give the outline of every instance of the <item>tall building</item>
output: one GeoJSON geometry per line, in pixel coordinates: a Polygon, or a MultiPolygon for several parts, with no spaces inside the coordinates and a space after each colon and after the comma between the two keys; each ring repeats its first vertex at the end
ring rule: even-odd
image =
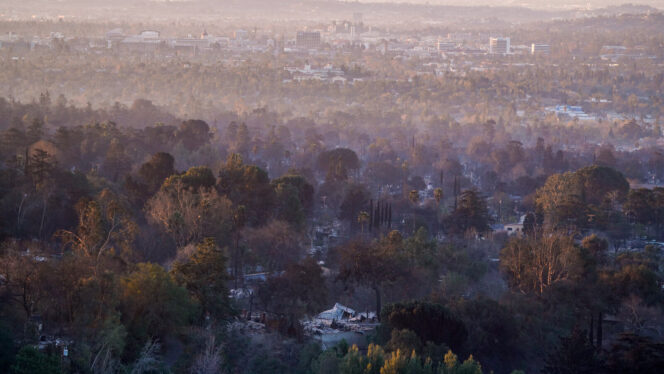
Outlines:
{"type": "Polygon", "coordinates": [[[531,46],[531,55],[542,54],[549,54],[550,52],[550,46],[547,44],[538,44],[532,43],[531,46]]]}
{"type": "Polygon", "coordinates": [[[296,44],[298,48],[305,49],[318,49],[321,44],[321,36],[320,32],[316,31],[317,32],[313,32],[299,31],[296,36],[296,44]]]}
{"type": "Polygon", "coordinates": [[[510,54],[510,37],[491,37],[489,43],[489,53],[494,54],[510,54]]]}

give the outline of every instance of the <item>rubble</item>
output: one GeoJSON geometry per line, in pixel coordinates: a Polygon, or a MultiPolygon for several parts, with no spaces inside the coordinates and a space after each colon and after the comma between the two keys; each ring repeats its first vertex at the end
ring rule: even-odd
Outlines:
{"type": "Polygon", "coordinates": [[[334,307],[322,312],[316,316],[310,319],[302,321],[305,334],[312,336],[320,340],[324,349],[342,340],[353,342],[366,340],[362,338],[369,332],[374,330],[378,324],[376,313],[372,312],[359,313],[354,310],[339,303],[335,303],[334,307]]]}

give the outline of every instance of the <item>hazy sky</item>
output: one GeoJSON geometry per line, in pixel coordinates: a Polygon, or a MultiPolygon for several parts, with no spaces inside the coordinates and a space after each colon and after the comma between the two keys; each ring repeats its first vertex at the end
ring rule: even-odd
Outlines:
{"type": "Polygon", "coordinates": [[[358,0],[362,2],[390,2],[430,4],[457,5],[485,5],[502,6],[509,5],[530,7],[543,8],[558,8],[585,7],[589,6],[593,8],[603,7],[613,5],[619,5],[628,3],[633,4],[647,5],[661,9],[664,9],[664,0],[358,0]]]}

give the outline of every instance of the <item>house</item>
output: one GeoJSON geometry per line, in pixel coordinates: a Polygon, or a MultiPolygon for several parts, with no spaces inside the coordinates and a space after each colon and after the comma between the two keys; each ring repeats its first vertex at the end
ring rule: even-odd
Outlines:
{"type": "Polygon", "coordinates": [[[518,236],[522,235],[523,231],[524,223],[526,215],[522,215],[518,223],[513,223],[505,224],[503,228],[503,231],[508,232],[506,233],[510,236],[516,235],[518,236]]]}

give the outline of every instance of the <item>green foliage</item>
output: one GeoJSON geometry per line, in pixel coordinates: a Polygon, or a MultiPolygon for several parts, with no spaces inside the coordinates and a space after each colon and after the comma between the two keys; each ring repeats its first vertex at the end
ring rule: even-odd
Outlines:
{"type": "Polygon", "coordinates": [[[24,346],[18,353],[15,359],[15,363],[11,368],[10,374],[57,374],[62,373],[60,366],[59,358],[57,356],[44,354],[35,348],[30,346],[24,346]]]}
{"type": "Polygon", "coordinates": [[[366,355],[361,354],[357,346],[352,346],[340,358],[335,350],[329,350],[322,353],[312,367],[312,373],[372,374],[482,374],[481,365],[470,356],[467,360],[462,363],[458,362],[457,356],[450,351],[436,361],[427,356],[417,355],[415,351],[406,351],[398,349],[387,354],[379,345],[370,344],[367,351],[366,355]]]}
{"type": "Polygon", "coordinates": [[[201,120],[188,120],[182,122],[176,135],[178,141],[182,142],[187,150],[192,151],[200,147],[209,141],[210,137],[210,129],[208,124],[201,120]]]}
{"type": "Polygon", "coordinates": [[[339,374],[340,359],[336,352],[333,350],[326,350],[313,361],[311,365],[311,372],[317,374],[339,374]]]}
{"type": "MultiPolygon", "coordinates": [[[[624,201],[629,190],[629,184],[621,173],[611,168],[602,166],[590,166],[576,171],[563,174],[555,174],[549,177],[544,186],[537,190],[536,203],[538,207],[544,214],[550,226],[554,227],[571,223],[584,227],[593,222],[588,215],[597,215],[597,209],[615,204],[624,201]]],[[[606,219],[605,217],[596,217],[595,220],[600,222],[606,219]]]]}
{"type": "Polygon", "coordinates": [[[375,292],[376,298],[376,310],[382,310],[381,295],[382,287],[386,284],[393,282],[405,275],[406,271],[397,254],[392,251],[390,247],[377,243],[370,244],[360,241],[354,241],[347,244],[340,249],[339,257],[339,272],[337,279],[343,282],[348,286],[361,285],[371,288],[375,292]]]}
{"type": "Polygon", "coordinates": [[[294,187],[297,191],[300,204],[306,213],[310,214],[313,208],[314,188],[307,180],[304,176],[296,174],[290,174],[282,176],[271,181],[271,184],[276,188],[280,185],[288,185],[294,187]]]}
{"type": "Polygon", "coordinates": [[[8,372],[10,366],[13,361],[15,352],[14,337],[9,328],[4,321],[0,321],[0,372],[8,372]]]}
{"type": "Polygon", "coordinates": [[[462,192],[458,199],[458,204],[456,209],[446,218],[444,223],[446,231],[452,234],[459,235],[463,235],[469,230],[474,230],[479,233],[489,230],[490,219],[486,202],[480,195],[478,191],[470,189],[462,192]]]}
{"type": "Polygon", "coordinates": [[[259,352],[253,359],[250,364],[248,372],[258,374],[287,374],[287,368],[283,362],[277,358],[270,355],[264,352],[259,352]]]}
{"type": "Polygon", "coordinates": [[[407,329],[413,331],[420,339],[422,345],[430,341],[436,344],[445,344],[453,349],[460,349],[465,341],[468,333],[462,321],[458,319],[455,315],[442,305],[438,304],[420,301],[414,301],[412,302],[391,304],[384,307],[381,313],[381,321],[392,329],[407,329]]]}
{"type": "Polygon", "coordinates": [[[198,301],[204,315],[208,313],[217,320],[227,319],[231,312],[231,308],[228,297],[228,290],[225,283],[230,279],[227,270],[226,258],[221,250],[212,238],[206,238],[203,242],[197,245],[196,250],[190,257],[174,263],[172,271],[175,280],[189,291],[194,299],[198,301]]]}
{"type": "Polygon", "coordinates": [[[241,157],[237,154],[233,154],[228,157],[227,163],[221,169],[217,186],[219,193],[226,196],[237,206],[245,206],[246,210],[246,218],[249,225],[259,225],[266,222],[270,214],[275,202],[275,193],[270,183],[267,173],[257,166],[244,164],[241,157]]]}
{"type": "Polygon", "coordinates": [[[595,349],[587,339],[587,332],[575,329],[569,337],[562,337],[558,346],[546,358],[544,368],[542,372],[546,374],[554,374],[577,373],[582,374],[587,373],[589,374],[598,372],[600,368],[600,363],[595,349]]]}
{"type": "Polygon", "coordinates": [[[216,182],[213,171],[206,167],[199,166],[197,167],[193,167],[189,169],[183,174],[175,174],[168,177],[164,182],[162,188],[167,189],[175,185],[179,182],[181,182],[183,187],[187,189],[191,189],[193,191],[198,191],[201,189],[207,189],[213,187],[216,182]]]}
{"type": "Polygon", "coordinates": [[[305,211],[301,202],[297,188],[292,185],[284,183],[275,184],[275,199],[276,203],[275,212],[275,218],[289,223],[295,227],[299,228],[303,228],[305,223],[305,211]]]}
{"type": "Polygon", "coordinates": [[[463,321],[468,331],[468,338],[464,345],[465,352],[471,352],[483,362],[500,363],[509,362],[520,353],[519,337],[520,326],[511,310],[493,300],[485,298],[479,298],[470,300],[461,299],[451,307],[463,321]]]}
{"type": "Polygon", "coordinates": [[[313,258],[308,257],[300,263],[288,266],[282,275],[269,278],[267,282],[258,289],[258,296],[267,311],[277,314],[288,319],[290,323],[294,323],[305,314],[312,314],[320,310],[327,302],[327,293],[324,280],[322,276],[322,269],[313,258]]]}
{"type": "Polygon", "coordinates": [[[189,297],[186,289],[178,286],[169,273],[159,265],[147,263],[141,263],[137,265],[136,270],[122,279],[120,300],[123,324],[127,327],[130,339],[128,343],[126,351],[135,352],[151,337],[164,337],[175,332],[174,327],[186,326],[196,308],[189,297]]]}
{"type": "Polygon", "coordinates": [[[440,366],[438,370],[438,374],[482,374],[481,366],[478,362],[474,360],[471,354],[463,363],[459,363],[457,356],[450,351],[448,351],[444,358],[443,362],[440,366]]]}
{"type": "Polygon", "coordinates": [[[393,329],[391,333],[391,337],[386,346],[389,351],[395,351],[400,350],[403,352],[421,352],[422,347],[422,343],[419,336],[411,330],[405,329],[397,330],[399,329],[393,329]]]}
{"type": "Polygon", "coordinates": [[[358,169],[360,165],[359,160],[355,152],[347,148],[337,148],[332,150],[321,152],[317,160],[317,164],[319,168],[326,172],[326,180],[332,181],[333,180],[347,180],[349,172],[358,169]]]}
{"type": "Polygon", "coordinates": [[[300,351],[298,355],[297,366],[296,364],[295,373],[298,374],[306,374],[311,372],[313,366],[317,359],[321,356],[322,352],[321,345],[317,342],[313,342],[304,345],[300,351]]]}
{"type": "Polygon", "coordinates": [[[620,335],[616,342],[611,346],[607,353],[604,365],[606,372],[610,374],[629,373],[656,373],[664,371],[664,344],[653,340],[649,338],[629,333],[625,333],[620,335]]]}
{"type": "Polygon", "coordinates": [[[342,202],[340,206],[339,215],[340,218],[350,221],[352,225],[355,221],[360,211],[367,210],[370,195],[367,189],[363,185],[353,184],[347,188],[342,202]]]}

